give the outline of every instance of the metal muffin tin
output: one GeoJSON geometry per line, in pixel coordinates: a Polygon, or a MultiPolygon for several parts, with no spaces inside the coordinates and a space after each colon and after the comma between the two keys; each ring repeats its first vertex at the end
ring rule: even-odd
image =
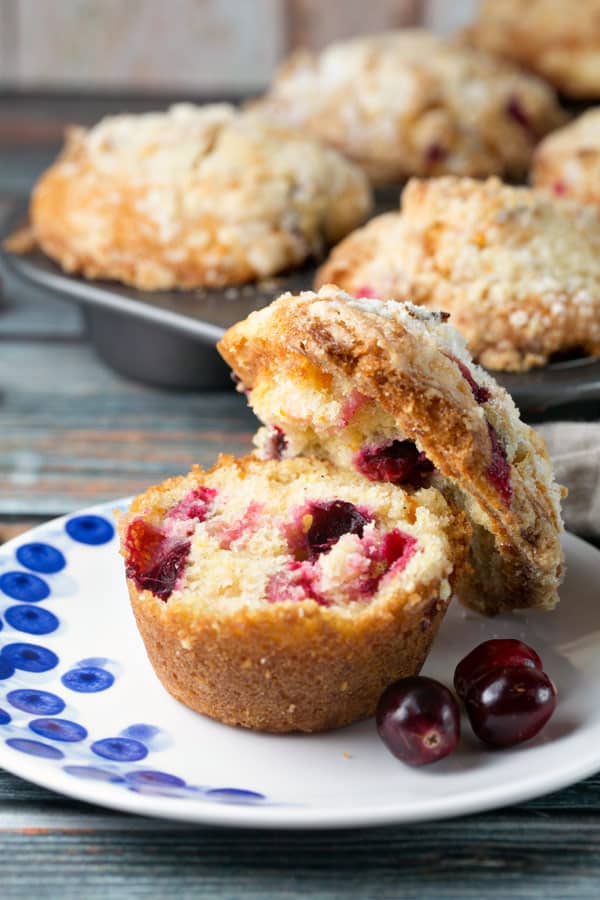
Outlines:
{"type": "MultiPolygon", "coordinates": [[[[228,327],[285,291],[297,292],[311,288],[316,268],[314,263],[305,265],[291,274],[260,283],[217,290],[143,292],[111,282],[93,282],[64,274],[61,269],[40,251],[21,256],[1,252],[0,263],[8,280],[16,279],[23,285],[45,290],[78,303],[85,313],[91,338],[100,356],[117,371],[131,378],[162,387],[192,389],[218,389],[230,384],[229,371],[216,350],[216,343],[228,327]]],[[[558,362],[524,373],[493,373],[497,381],[504,385],[524,413],[535,415],[563,405],[600,403],[600,359],[586,358],[558,362]]],[[[398,191],[379,197],[378,211],[397,207],[398,191]]],[[[8,227],[7,234],[23,219],[23,212],[8,227]]]]}

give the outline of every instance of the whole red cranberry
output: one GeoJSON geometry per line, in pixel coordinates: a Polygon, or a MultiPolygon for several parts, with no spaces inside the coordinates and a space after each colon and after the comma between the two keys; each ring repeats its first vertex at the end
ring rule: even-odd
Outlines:
{"type": "Polygon", "coordinates": [[[478,679],[495,668],[517,666],[536,668],[542,670],[543,666],[540,657],[531,647],[517,639],[492,639],[478,645],[457,664],[454,676],[454,687],[459,697],[464,700],[469,689],[478,679]]]}
{"type": "Polygon", "coordinates": [[[545,672],[530,666],[512,666],[493,669],[474,683],[467,692],[465,706],[473,731],[479,739],[493,747],[509,747],[531,739],[543,728],[555,710],[557,693],[554,685],[545,672]]]}
{"type": "Polygon", "coordinates": [[[376,722],[379,735],[393,755],[412,766],[420,766],[434,762],[446,756],[454,750],[460,737],[460,715],[458,705],[452,693],[441,683],[425,676],[412,676],[400,680],[386,688],[379,701],[376,713],[376,722]]]}

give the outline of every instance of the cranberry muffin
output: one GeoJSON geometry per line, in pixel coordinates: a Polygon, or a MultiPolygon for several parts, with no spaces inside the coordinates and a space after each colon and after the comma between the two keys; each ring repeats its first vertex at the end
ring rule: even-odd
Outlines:
{"type": "Polygon", "coordinates": [[[550,190],[555,196],[571,198],[579,202],[600,205],[600,107],[589,110],[567,126],[552,133],[539,144],[534,155],[531,173],[531,179],[534,186],[550,190]]]}
{"type": "MultiPolygon", "coordinates": [[[[371,192],[363,172],[332,150],[295,131],[259,121],[223,103],[201,107],[181,103],[165,112],[108,117],[91,129],[73,128],[68,133],[66,145],[58,160],[42,175],[31,197],[29,244],[33,240],[67,272],[83,274],[86,278],[114,279],[144,290],[214,287],[237,284],[273,275],[302,263],[308,256],[317,255],[361,223],[371,209],[371,192]]],[[[21,235],[13,247],[26,243],[21,235]]]]}
{"type": "Polygon", "coordinates": [[[466,31],[466,40],[473,45],[519,63],[544,78],[567,96],[588,99],[600,97],[600,0],[577,0],[576,4],[560,0],[482,0],[475,24],[466,31]]]}
{"type": "Polygon", "coordinates": [[[393,183],[412,175],[429,175],[447,173],[481,176],[497,173],[520,178],[527,170],[533,148],[539,139],[562,123],[564,118],[552,89],[539,79],[494,56],[436,36],[424,30],[408,29],[336,42],[318,54],[300,51],[284,63],[266,95],[252,108],[274,120],[299,127],[345,154],[364,168],[374,183],[393,183]]]}
{"type": "Polygon", "coordinates": [[[188,476],[171,479],[137,497],[119,525],[131,604],[151,662],[166,690],[189,707],[228,724],[273,732],[316,731],[342,726],[372,714],[382,690],[395,679],[419,672],[451,597],[454,583],[466,557],[470,531],[466,518],[431,487],[408,492],[387,483],[376,483],[324,460],[305,458],[265,461],[252,456],[237,460],[223,456],[210,472],[196,466],[188,476]]]}
{"type": "Polygon", "coordinates": [[[451,313],[453,325],[464,335],[473,358],[491,370],[522,371],[547,364],[552,355],[574,350],[600,356],[600,211],[525,187],[511,187],[494,178],[483,182],[449,176],[425,181],[412,180],[403,191],[401,212],[379,216],[341,242],[318,272],[316,284],[334,283],[355,295],[399,299],[451,313]]]}
{"type": "Polygon", "coordinates": [[[408,489],[431,484],[464,509],[473,527],[469,566],[460,581],[458,595],[465,603],[487,614],[526,607],[553,608],[562,575],[560,493],[543,440],[522,422],[511,398],[490,376],[473,363],[458,332],[444,321],[448,317],[407,303],[354,298],[330,284],[315,294],[286,295],[229,329],[218,348],[235,373],[255,412],[265,425],[256,435],[259,455],[285,459],[302,454],[328,459],[347,471],[356,472],[376,484],[388,483],[408,489]]]}

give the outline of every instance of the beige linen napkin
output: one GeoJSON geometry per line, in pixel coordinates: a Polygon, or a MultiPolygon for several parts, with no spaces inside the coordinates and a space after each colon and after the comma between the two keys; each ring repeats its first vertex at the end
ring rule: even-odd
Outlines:
{"type": "Polygon", "coordinates": [[[544,437],[554,464],[558,482],[566,486],[569,492],[568,496],[563,502],[563,512],[566,529],[596,540],[600,540],[600,423],[555,422],[536,426],[536,430],[544,437]]]}

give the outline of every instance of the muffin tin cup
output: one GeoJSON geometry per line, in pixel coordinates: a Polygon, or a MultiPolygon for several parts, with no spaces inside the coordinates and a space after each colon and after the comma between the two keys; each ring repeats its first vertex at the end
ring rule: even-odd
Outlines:
{"type": "MultiPolygon", "coordinates": [[[[222,389],[231,385],[229,371],[216,350],[216,344],[226,329],[286,291],[294,293],[312,288],[317,264],[311,261],[290,274],[257,283],[212,290],[143,292],[112,282],[87,280],[65,274],[53,261],[38,251],[22,256],[1,251],[0,266],[9,291],[12,280],[24,288],[51,293],[78,303],[84,311],[91,339],[100,357],[124,376],[164,388],[197,390],[222,389]]],[[[521,410],[530,416],[542,415],[556,408],[584,404],[598,406],[600,399],[600,359],[586,358],[556,362],[542,368],[520,373],[491,373],[511,394],[521,410]]],[[[388,188],[378,193],[377,212],[396,207],[400,188],[388,188]]],[[[7,236],[24,220],[22,209],[5,230],[7,236]]]]}

